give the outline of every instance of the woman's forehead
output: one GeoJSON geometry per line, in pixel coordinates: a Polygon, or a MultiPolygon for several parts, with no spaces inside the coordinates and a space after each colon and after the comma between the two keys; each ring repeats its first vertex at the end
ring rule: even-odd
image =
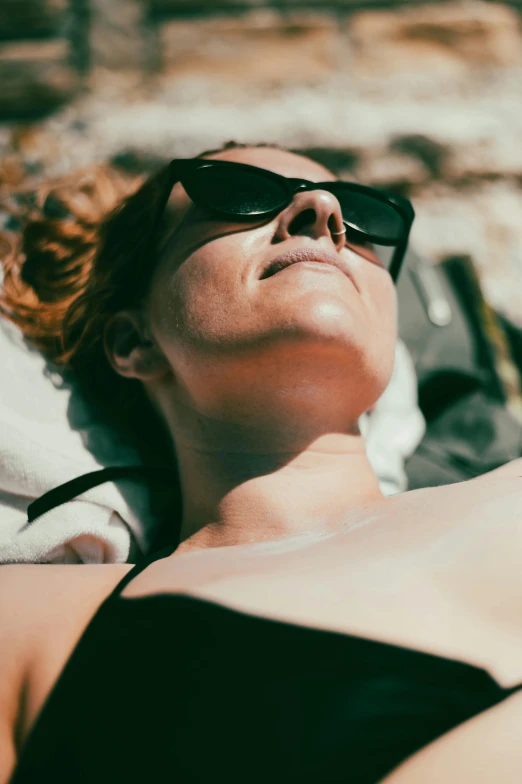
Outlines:
{"type": "Polygon", "coordinates": [[[266,147],[251,147],[247,148],[234,148],[222,151],[211,156],[213,159],[226,160],[258,166],[290,178],[300,178],[315,181],[330,181],[336,178],[327,168],[305,156],[276,148],[266,147]]]}

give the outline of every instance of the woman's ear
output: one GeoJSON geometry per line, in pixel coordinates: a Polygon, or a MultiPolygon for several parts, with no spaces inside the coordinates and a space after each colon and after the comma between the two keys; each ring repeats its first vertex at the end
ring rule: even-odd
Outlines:
{"type": "Polygon", "coordinates": [[[150,334],[144,323],[142,315],[138,310],[121,311],[111,318],[106,326],[104,336],[104,349],[111,366],[121,376],[147,381],[158,380],[172,371],[165,356],[150,334]]]}

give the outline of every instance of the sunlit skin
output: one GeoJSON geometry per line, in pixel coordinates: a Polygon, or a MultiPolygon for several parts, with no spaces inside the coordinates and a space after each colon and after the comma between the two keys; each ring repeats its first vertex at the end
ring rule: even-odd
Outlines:
{"type": "MultiPolygon", "coordinates": [[[[279,216],[263,223],[234,225],[213,219],[193,207],[181,187],[175,188],[152,284],[141,309],[119,313],[106,331],[106,351],[116,371],[141,380],[171,435],[180,461],[184,509],[181,544],[170,557],[154,560],[123,588],[120,601],[162,594],[187,595],[261,618],[384,642],[473,664],[506,689],[522,683],[521,586],[522,457],[473,480],[383,497],[365,453],[357,418],[379,398],[391,375],[396,337],[396,296],[389,274],[367,248],[352,249],[334,232],[342,229],[338,202],[324,191],[301,193],[279,216]],[[321,248],[344,256],[354,281],[336,269],[296,267],[259,281],[258,270],[286,250],[305,247],[321,248]]],[[[97,610],[130,568],[130,564],[72,565],[7,565],[0,570],[0,784],[9,782],[18,757],[62,671],[97,610]]],[[[520,782],[522,767],[522,691],[477,715],[415,753],[380,784],[520,782]]],[[[323,181],[334,176],[312,161],[276,149],[231,150],[216,157],[251,163],[288,176],[323,181]]],[[[233,761],[235,739],[232,727],[226,750],[233,761]]],[[[164,624],[177,624],[176,609],[165,613],[164,624]]],[[[99,705],[102,712],[114,697],[110,688],[99,705]]],[[[394,713],[387,715],[392,736],[396,732],[394,713]]],[[[272,754],[263,737],[258,740],[263,753],[272,754]]],[[[451,690],[440,702],[461,697],[451,690]]],[[[203,732],[200,753],[208,753],[203,732]]],[[[252,679],[264,677],[253,665],[252,679]]],[[[346,668],[359,666],[347,656],[346,668]]]]}
{"type": "MultiPolygon", "coordinates": [[[[180,183],[172,193],[163,245],[144,308],[118,315],[106,348],[113,365],[119,374],[140,379],[173,438],[180,468],[184,507],[180,551],[284,538],[305,532],[331,532],[341,528],[352,510],[385,502],[366,454],[357,420],[383,393],[392,373],[396,338],[396,293],[388,272],[366,249],[349,246],[344,236],[331,233],[343,229],[339,202],[324,189],[296,194],[290,205],[274,218],[255,223],[226,223],[192,204],[180,183]],[[311,268],[301,265],[264,280],[258,280],[263,263],[298,247],[320,249],[342,255],[350,265],[353,281],[334,267],[311,268]]],[[[319,182],[336,179],[327,169],[305,157],[268,147],[222,151],[215,158],[252,164],[281,174],[319,182]]]]}

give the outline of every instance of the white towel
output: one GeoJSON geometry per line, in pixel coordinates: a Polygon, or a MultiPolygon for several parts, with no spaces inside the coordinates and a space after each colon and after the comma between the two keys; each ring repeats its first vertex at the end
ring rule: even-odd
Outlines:
{"type": "Polygon", "coordinates": [[[49,511],[27,526],[27,507],[35,498],[73,478],[109,466],[140,465],[141,461],[137,452],[123,435],[96,418],[73,382],[65,381],[60,373],[50,368],[39,351],[28,347],[17,328],[6,320],[0,320],[0,353],[2,371],[0,375],[0,562],[106,563],[125,562],[129,554],[132,532],[140,549],[147,551],[161,522],[150,513],[149,488],[145,481],[132,479],[106,483],[84,493],[76,499],[49,511]]]}
{"type": "MultiPolygon", "coordinates": [[[[150,489],[145,481],[130,479],[100,485],[46,513],[27,526],[27,507],[35,498],[73,478],[108,466],[139,465],[141,461],[130,441],[105,422],[96,419],[74,382],[49,367],[40,352],[27,346],[18,329],[5,320],[0,320],[0,354],[2,365],[0,380],[0,563],[123,563],[128,559],[132,531],[140,548],[147,553],[161,522],[161,503],[153,516],[150,501],[150,489]]],[[[385,494],[389,495],[406,490],[404,459],[412,453],[424,434],[424,421],[417,405],[415,372],[406,347],[399,341],[393,378],[372,414],[361,417],[361,430],[366,438],[368,455],[385,494]]]]}
{"type": "Polygon", "coordinates": [[[421,441],[426,431],[426,422],[418,404],[418,392],[416,372],[410,353],[402,340],[398,340],[396,345],[395,364],[391,379],[385,391],[376,403],[373,412],[363,415],[359,422],[361,432],[365,440],[367,456],[378,479],[380,488],[385,496],[390,496],[407,490],[407,476],[404,468],[406,459],[412,455],[421,441]]]}

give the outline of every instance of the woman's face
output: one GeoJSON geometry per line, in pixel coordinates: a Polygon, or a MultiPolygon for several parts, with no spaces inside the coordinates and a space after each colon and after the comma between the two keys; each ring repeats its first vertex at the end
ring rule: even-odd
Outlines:
{"type": "MultiPolygon", "coordinates": [[[[396,293],[388,272],[369,250],[348,245],[344,236],[331,233],[342,229],[340,206],[333,194],[320,190],[298,193],[284,211],[269,220],[235,223],[216,218],[192,203],[179,182],[174,188],[167,213],[169,224],[146,303],[148,324],[156,342],[166,358],[182,400],[205,415],[220,418],[245,415],[264,400],[271,406],[292,404],[322,392],[325,407],[342,398],[353,416],[359,416],[379,398],[392,374],[396,336],[396,293]],[[286,252],[300,249],[331,253],[343,261],[345,273],[333,266],[297,264],[268,278],[261,277],[269,262],[286,252]]],[[[289,177],[318,181],[337,179],[326,169],[307,158],[273,148],[230,149],[211,157],[255,165],[289,177]]]]}

